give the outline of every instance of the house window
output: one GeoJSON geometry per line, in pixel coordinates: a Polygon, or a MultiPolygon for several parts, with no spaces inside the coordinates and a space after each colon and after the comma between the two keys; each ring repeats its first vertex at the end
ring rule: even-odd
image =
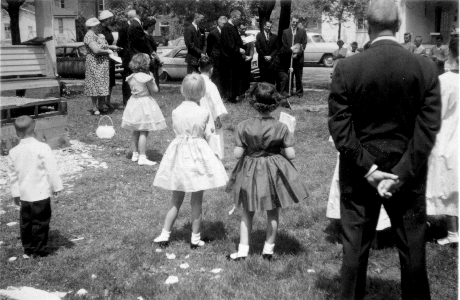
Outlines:
{"type": "Polygon", "coordinates": [[[442,11],[442,7],[438,7],[440,6],[436,7],[435,8],[435,22],[434,26],[435,32],[441,32],[441,23],[442,11]]]}
{"type": "Polygon", "coordinates": [[[5,39],[10,40],[11,38],[11,32],[10,25],[9,23],[5,23],[4,26],[5,35],[5,39]]]}
{"type": "Polygon", "coordinates": [[[55,0],[55,6],[62,8],[65,8],[65,0],[55,0]]]}
{"type": "Polygon", "coordinates": [[[104,10],[104,0],[98,0],[99,7],[99,11],[100,11],[104,10]]]}
{"type": "Polygon", "coordinates": [[[64,31],[63,18],[58,18],[59,32],[60,34],[64,33],[64,31]]]}
{"type": "Polygon", "coordinates": [[[160,22],[160,32],[162,36],[166,36],[169,35],[169,22],[160,22]]]}
{"type": "Polygon", "coordinates": [[[357,29],[359,30],[363,30],[365,29],[364,18],[365,17],[358,17],[357,20],[357,29]]]}

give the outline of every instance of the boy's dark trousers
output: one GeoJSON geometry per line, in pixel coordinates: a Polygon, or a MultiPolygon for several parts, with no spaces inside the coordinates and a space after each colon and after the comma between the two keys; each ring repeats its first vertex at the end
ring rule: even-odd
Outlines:
{"type": "Polygon", "coordinates": [[[44,256],[48,254],[47,250],[47,246],[49,229],[49,225],[51,217],[51,207],[50,198],[34,202],[20,201],[20,229],[21,239],[24,249],[24,253],[28,255],[33,255],[44,256]]]}

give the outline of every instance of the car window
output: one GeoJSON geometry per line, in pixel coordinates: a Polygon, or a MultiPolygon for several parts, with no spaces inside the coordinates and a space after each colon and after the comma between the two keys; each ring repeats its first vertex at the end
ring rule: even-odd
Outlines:
{"type": "Polygon", "coordinates": [[[178,42],[178,45],[176,46],[180,46],[185,45],[185,43],[184,39],[180,39],[178,42]]]}
{"type": "Polygon", "coordinates": [[[60,48],[56,48],[56,57],[64,57],[65,49],[66,48],[61,47],[60,48]]]}
{"type": "Polygon", "coordinates": [[[84,46],[80,46],[78,49],[80,56],[86,56],[87,54],[87,48],[84,46]]]}
{"type": "Polygon", "coordinates": [[[307,36],[307,44],[310,43],[312,43],[312,38],[311,40],[310,36],[307,36]]]}
{"type": "Polygon", "coordinates": [[[185,58],[187,54],[187,49],[182,49],[184,50],[180,50],[179,53],[178,51],[174,57],[177,58],[185,58]]]}
{"type": "Polygon", "coordinates": [[[313,41],[317,43],[323,43],[325,42],[322,37],[321,35],[316,35],[312,36],[313,41]]]}

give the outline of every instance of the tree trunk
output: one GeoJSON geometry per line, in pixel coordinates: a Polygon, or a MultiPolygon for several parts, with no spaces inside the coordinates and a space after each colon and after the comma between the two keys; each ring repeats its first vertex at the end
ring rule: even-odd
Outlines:
{"type": "Polygon", "coordinates": [[[26,0],[21,1],[17,1],[7,0],[7,5],[6,9],[9,15],[10,19],[10,27],[11,33],[12,45],[19,45],[21,42],[20,32],[19,21],[19,15],[20,7],[25,1],[26,0]]]}
{"type": "Polygon", "coordinates": [[[278,45],[281,46],[282,40],[282,35],[284,30],[288,28],[289,28],[290,24],[291,10],[291,0],[281,0],[280,2],[281,6],[279,23],[278,34],[278,45]]]}
{"type": "Polygon", "coordinates": [[[341,39],[341,30],[342,24],[340,20],[339,19],[338,28],[338,39],[341,39]]]}
{"type": "Polygon", "coordinates": [[[259,18],[259,26],[260,32],[263,32],[264,28],[265,22],[269,20],[276,3],[276,0],[271,0],[267,1],[261,0],[259,2],[258,12],[259,18]]]}

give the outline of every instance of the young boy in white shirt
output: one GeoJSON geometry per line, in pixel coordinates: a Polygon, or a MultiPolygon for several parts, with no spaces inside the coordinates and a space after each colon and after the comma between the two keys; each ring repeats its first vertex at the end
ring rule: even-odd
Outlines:
{"type": "Polygon", "coordinates": [[[20,231],[21,239],[24,249],[25,258],[32,256],[45,256],[49,254],[47,247],[51,209],[50,197],[52,194],[56,197],[63,188],[62,182],[57,171],[57,164],[50,147],[46,144],[38,141],[35,137],[35,121],[27,116],[20,116],[15,120],[14,124],[18,137],[22,139],[19,144],[10,150],[7,160],[8,162],[8,175],[10,179],[11,191],[14,202],[20,206],[20,231]]]}

